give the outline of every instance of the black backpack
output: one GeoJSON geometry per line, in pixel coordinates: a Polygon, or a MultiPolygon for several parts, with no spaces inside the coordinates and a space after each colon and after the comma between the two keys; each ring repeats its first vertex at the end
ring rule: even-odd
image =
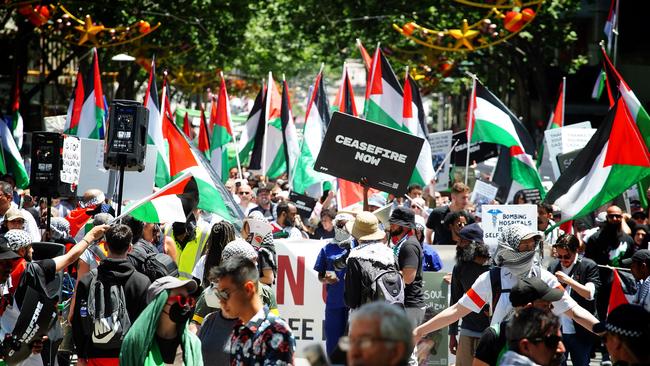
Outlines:
{"type": "Polygon", "coordinates": [[[105,291],[105,286],[98,278],[97,268],[90,271],[91,279],[88,289],[88,296],[86,301],[81,300],[81,306],[82,318],[85,323],[84,327],[92,338],[93,346],[99,349],[119,349],[126,334],[130,328],[131,322],[126,306],[124,288],[121,284],[115,283],[109,286],[108,292],[105,291]]]}
{"type": "Polygon", "coordinates": [[[389,266],[382,269],[378,269],[371,274],[371,282],[370,286],[364,289],[366,302],[380,301],[404,307],[405,293],[405,285],[402,276],[395,266],[389,266]]]}
{"type": "Polygon", "coordinates": [[[137,271],[145,275],[153,282],[157,279],[166,276],[178,277],[179,274],[177,265],[169,255],[162,253],[152,252],[148,252],[140,245],[134,245],[133,249],[127,256],[129,260],[133,265],[137,271]]]}

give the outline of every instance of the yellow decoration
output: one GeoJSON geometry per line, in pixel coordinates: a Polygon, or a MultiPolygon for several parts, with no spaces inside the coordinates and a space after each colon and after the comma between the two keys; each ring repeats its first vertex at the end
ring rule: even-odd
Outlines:
{"type": "Polygon", "coordinates": [[[78,42],[78,45],[82,45],[88,41],[92,42],[96,47],[98,44],[96,37],[96,35],[104,30],[104,25],[93,25],[90,15],[86,15],[85,22],[83,26],[77,26],[74,28],[81,32],[81,36],[78,42]]]}
{"type": "Polygon", "coordinates": [[[475,50],[472,44],[472,40],[479,34],[479,31],[474,30],[470,30],[468,23],[465,18],[463,21],[462,29],[453,29],[449,30],[449,35],[456,39],[456,43],[454,47],[456,50],[464,46],[470,50],[475,50]]]}

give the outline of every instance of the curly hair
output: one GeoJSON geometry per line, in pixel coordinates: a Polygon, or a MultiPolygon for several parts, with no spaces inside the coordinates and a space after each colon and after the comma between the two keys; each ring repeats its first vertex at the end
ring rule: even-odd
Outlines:
{"type": "Polygon", "coordinates": [[[210,269],[219,265],[220,263],[223,249],[227,244],[235,239],[236,235],[235,227],[227,221],[222,221],[213,225],[208,240],[206,248],[206,257],[204,269],[204,274],[202,280],[202,285],[206,285],[209,281],[209,275],[210,269]]]}

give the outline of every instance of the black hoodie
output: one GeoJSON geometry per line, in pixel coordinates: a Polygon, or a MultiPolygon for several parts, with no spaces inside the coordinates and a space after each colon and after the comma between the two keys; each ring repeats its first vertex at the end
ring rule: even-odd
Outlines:
{"type": "MultiPolygon", "coordinates": [[[[147,289],[151,283],[147,276],[136,271],[128,259],[118,259],[106,258],[99,265],[97,269],[98,279],[103,284],[106,291],[114,284],[119,284],[123,286],[127,310],[131,323],[133,323],[147,305],[146,300],[147,289]]],[[[108,350],[100,349],[92,346],[92,339],[89,334],[85,334],[83,327],[80,310],[82,302],[86,301],[88,297],[88,288],[92,278],[92,274],[88,273],[78,282],[73,317],[72,330],[78,356],[85,359],[92,358],[115,358],[119,357],[120,349],[108,350]]]]}

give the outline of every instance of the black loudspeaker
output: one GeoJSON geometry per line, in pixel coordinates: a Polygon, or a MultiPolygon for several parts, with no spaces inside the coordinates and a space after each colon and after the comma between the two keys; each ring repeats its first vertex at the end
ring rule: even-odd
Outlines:
{"type": "Polygon", "coordinates": [[[105,148],[104,163],[104,168],[118,170],[123,166],[125,170],[136,171],[140,171],[144,170],[147,142],[147,129],[149,114],[148,110],[139,102],[126,100],[114,100],[110,106],[109,113],[108,131],[105,148]]]}
{"type": "Polygon", "coordinates": [[[60,182],[60,174],[63,163],[62,156],[63,143],[65,135],[59,133],[39,131],[32,134],[31,168],[30,171],[30,193],[35,196],[46,197],[70,197],[76,195],[76,186],[60,182]]]}

